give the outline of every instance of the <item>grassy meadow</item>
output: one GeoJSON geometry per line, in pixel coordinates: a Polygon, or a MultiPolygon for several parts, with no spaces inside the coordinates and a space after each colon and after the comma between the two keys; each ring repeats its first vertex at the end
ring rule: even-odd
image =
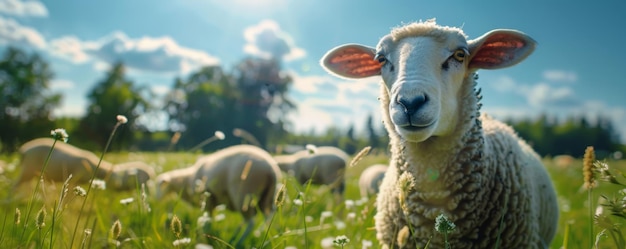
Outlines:
{"type": "MultiPolygon", "coordinates": [[[[75,186],[69,186],[67,195],[61,199],[63,183],[43,182],[41,194],[32,204],[31,211],[28,215],[28,204],[37,180],[13,190],[13,180],[20,174],[18,154],[0,155],[3,172],[0,176],[0,194],[3,215],[0,215],[0,248],[212,248],[233,248],[238,238],[237,229],[243,227],[243,220],[239,214],[222,209],[206,214],[198,206],[192,206],[178,198],[176,194],[167,195],[164,199],[155,200],[151,192],[145,193],[141,190],[122,192],[94,189],[84,198],[71,191],[75,186]],[[83,214],[78,216],[85,200],[83,214]],[[46,214],[42,215],[42,207],[46,214]]],[[[274,216],[265,223],[261,214],[257,215],[255,229],[240,248],[341,248],[332,241],[338,236],[344,235],[350,240],[342,248],[377,248],[373,219],[375,212],[374,198],[361,200],[357,184],[359,174],[366,166],[376,163],[387,163],[385,155],[370,155],[365,157],[355,166],[347,169],[347,183],[344,202],[334,204],[332,195],[326,187],[298,185],[293,178],[285,177],[287,195],[274,216]]],[[[568,248],[589,248],[589,205],[587,199],[587,191],[583,189],[582,160],[575,160],[570,165],[557,167],[550,159],[544,159],[558,192],[561,211],[557,235],[550,248],[562,248],[565,240],[568,248]]],[[[191,165],[201,154],[185,153],[106,153],[103,159],[114,163],[141,160],[153,165],[158,173],[191,165]]],[[[592,192],[594,208],[601,194],[617,198],[620,188],[602,181],[592,192]]],[[[610,236],[601,236],[598,248],[616,248],[610,236]]],[[[610,168],[626,170],[626,161],[609,161],[610,168]]],[[[594,238],[601,229],[596,226],[594,230],[594,238]]],[[[85,190],[89,186],[81,185],[85,190]]],[[[617,222],[625,220],[612,219],[617,222]]]]}

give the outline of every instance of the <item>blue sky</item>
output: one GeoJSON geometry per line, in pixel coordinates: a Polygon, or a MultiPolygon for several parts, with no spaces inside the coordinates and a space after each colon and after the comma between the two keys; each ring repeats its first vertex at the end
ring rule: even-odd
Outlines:
{"type": "MultiPolygon", "coordinates": [[[[541,113],[561,115],[586,115],[593,117],[599,113],[611,116],[626,143],[626,85],[623,80],[626,63],[624,53],[626,17],[623,13],[626,3],[619,1],[598,3],[567,1],[483,1],[479,2],[465,1],[373,1],[343,0],[339,1],[273,0],[193,0],[177,1],[155,0],[64,1],[0,0],[0,49],[12,45],[38,52],[49,60],[56,75],[52,85],[53,91],[64,93],[63,106],[54,114],[77,116],[83,114],[86,108],[86,92],[102,77],[113,61],[122,60],[129,66],[129,77],[141,85],[147,85],[159,94],[166,94],[175,76],[183,76],[203,65],[220,64],[227,70],[244,57],[278,55],[282,57],[284,70],[294,77],[294,85],[290,95],[298,103],[299,112],[291,116],[294,131],[322,130],[329,125],[355,124],[360,130],[368,113],[378,114],[379,105],[376,99],[379,77],[354,82],[338,79],[326,74],[319,65],[320,56],[333,47],[346,43],[359,43],[372,46],[393,27],[409,22],[434,18],[442,25],[462,27],[471,39],[492,29],[501,28],[517,29],[533,37],[539,44],[535,52],[522,63],[507,69],[479,71],[479,83],[483,91],[483,110],[497,117],[534,117],[541,113]]],[[[158,120],[144,118],[149,122],[159,124],[158,120]]]]}

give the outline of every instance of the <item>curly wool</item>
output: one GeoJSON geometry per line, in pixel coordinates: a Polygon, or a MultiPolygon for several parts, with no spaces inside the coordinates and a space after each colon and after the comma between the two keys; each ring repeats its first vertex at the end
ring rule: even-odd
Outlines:
{"type": "Polygon", "coordinates": [[[404,248],[422,248],[429,242],[429,248],[444,248],[443,236],[436,233],[434,226],[436,217],[444,213],[457,227],[447,237],[453,248],[494,248],[496,241],[500,241],[499,248],[546,248],[553,237],[556,227],[553,217],[557,217],[552,187],[549,177],[544,171],[538,155],[506,125],[480,113],[480,91],[474,91],[475,82],[467,76],[462,91],[461,105],[466,108],[458,113],[460,123],[452,136],[445,139],[436,138],[420,143],[408,143],[395,133],[388,112],[389,98],[385,84],[381,86],[381,100],[385,126],[390,131],[392,158],[377,199],[376,227],[378,240],[385,246],[395,247],[398,231],[406,225],[414,228],[404,248]],[[413,181],[409,189],[398,189],[399,179],[404,175],[413,181]]]}

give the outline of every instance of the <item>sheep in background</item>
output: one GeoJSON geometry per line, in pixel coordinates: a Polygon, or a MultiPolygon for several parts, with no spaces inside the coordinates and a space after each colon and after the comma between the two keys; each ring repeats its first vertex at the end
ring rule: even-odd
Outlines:
{"type": "Polygon", "coordinates": [[[153,167],[141,161],[134,161],[118,164],[112,165],[112,171],[111,176],[109,179],[111,188],[117,190],[131,190],[141,188],[141,184],[145,184],[151,179],[153,179],[157,176],[153,167]]]}
{"type": "MultiPolygon", "coordinates": [[[[44,179],[58,182],[62,182],[66,180],[71,173],[72,175],[72,181],[78,183],[88,183],[96,169],[99,159],[94,153],[76,147],[58,140],[54,146],[45,172],[44,179]]],[[[15,182],[15,187],[36,177],[39,177],[43,166],[55,140],[51,138],[39,138],[30,141],[22,145],[19,150],[21,157],[21,174],[15,182]]],[[[103,160],[100,166],[94,176],[99,179],[105,179],[111,171],[112,164],[103,160]]]]}
{"type": "Polygon", "coordinates": [[[236,145],[218,151],[212,154],[199,158],[194,165],[187,168],[179,169],[163,173],[157,176],[157,198],[160,199],[165,193],[181,193],[183,199],[193,204],[199,204],[200,198],[204,192],[208,192],[209,196],[206,200],[206,209],[212,211],[217,205],[224,204],[229,210],[240,212],[247,224],[239,242],[243,241],[254,226],[254,217],[258,208],[266,218],[270,217],[275,210],[274,200],[276,192],[276,187],[282,176],[277,164],[268,152],[258,147],[250,145],[236,145]]]}
{"type": "MultiPolygon", "coordinates": [[[[99,159],[94,153],[76,147],[63,142],[57,141],[53,149],[45,172],[44,179],[57,182],[63,182],[72,174],[71,181],[75,183],[88,183],[97,167],[99,159]]],[[[142,184],[155,177],[155,172],[153,168],[142,162],[131,162],[114,165],[106,161],[102,161],[95,175],[95,179],[104,179],[113,190],[130,190],[135,189],[142,184]]],[[[22,145],[19,150],[21,157],[21,174],[15,182],[14,188],[40,175],[40,172],[51,149],[54,142],[53,138],[39,138],[30,141],[22,145]]]]}
{"type": "Polygon", "coordinates": [[[378,194],[380,185],[383,179],[388,166],[384,164],[375,164],[368,167],[364,170],[362,172],[359,179],[359,185],[361,197],[365,199],[369,198],[370,196],[378,194]]]}
{"type": "Polygon", "coordinates": [[[499,241],[499,248],[548,248],[556,232],[559,211],[555,191],[550,178],[538,156],[527,143],[521,140],[510,127],[485,115],[480,115],[480,91],[475,89],[476,70],[481,69],[496,69],[515,65],[524,59],[534,50],[535,42],[525,34],[512,30],[494,30],[474,40],[466,40],[466,36],[460,28],[438,26],[433,19],[425,22],[411,23],[394,29],[380,40],[376,48],[353,44],[343,45],[329,51],[322,59],[322,65],[327,71],[344,78],[360,78],[381,75],[383,79],[380,96],[383,121],[390,138],[392,158],[377,198],[377,212],[375,219],[377,238],[383,247],[397,247],[400,242],[407,248],[423,248],[428,242],[430,248],[444,248],[443,236],[436,234],[435,219],[442,214],[456,224],[456,228],[446,236],[452,248],[494,248],[499,241]],[[398,242],[398,233],[406,226],[412,228],[408,239],[398,242]]]}
{"type": "Polygon", "coordinates": [[[561,155],[553,156],[552,161],[556,167],[562,168],[566,168],[573,164],[574,163],[576,159],[570,155],[565,154],[561,155]]]}
{"type": "Polygon", "coordinates": [[[299,183],[304,184],[310,180],[311,184],[322,185],[328,185],[335,195],[338,203],[343,197],[343,193],[345,189],[345,172],[349,157],[344,151],[338,148],[330,146],[320,146],[322,147],[307,146],[308,150],[299,151],[289,155],[282,155],[274,156],[281,170],[288,172],[294,176],[299,183]]]}

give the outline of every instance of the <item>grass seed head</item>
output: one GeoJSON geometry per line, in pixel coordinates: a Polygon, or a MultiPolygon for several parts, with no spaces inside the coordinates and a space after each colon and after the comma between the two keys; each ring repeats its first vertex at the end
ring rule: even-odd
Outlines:
{"type": "Polygon", "coordinates": [[[595,187],[595,181],[593,169],[593,164],[595,160],[595,156],[594,149],[592,146],[588,146],[585,151],[583,159],[583,166],[584,186],[587,190],[588,189],[595,187]]]}

